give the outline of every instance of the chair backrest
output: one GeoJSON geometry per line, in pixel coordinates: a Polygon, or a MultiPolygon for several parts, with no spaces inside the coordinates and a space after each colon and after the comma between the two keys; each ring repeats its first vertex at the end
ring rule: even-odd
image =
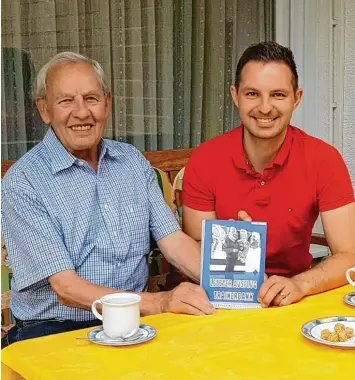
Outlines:
{"type": "Polygon", "coordinates": [[[165,201],[169,206],[174,214],[176,214],[176,209],[175,198],[173,188],[168,174],[162,170],[158,168],[153,168],[154,170],[155,176],[163,194],[165,201]]]}
{"type": "Polygon", "coordinates": [[[5,246],[2,235],[1,237],[1,324],[2,328],[6,330],[10,328],[14,323],[14,319],[10,309],[11,291],[11,285],[12,271],[9,265],[5,246]]]}
{"type": "Polygon", "coordinates": [[[175,177],[173,184],[173,188],[175,200],[175,202],[177,209],[177,213],[179,218],[179,222],[182,227],[182,205],[183,207],[182,190],[183,179],[185,168],[184,166],[177,174],[175,177]]]}
{"type": "Polygon", "coordinates": [[[144,156],[148,159],[152,166],[160,169],[168,174],[171,183],[173,183],[176,176],[181,169],[185,167],[193,151],[193,147],[189,149],[177,149],[161,151],[142,152],[144,156]]]}

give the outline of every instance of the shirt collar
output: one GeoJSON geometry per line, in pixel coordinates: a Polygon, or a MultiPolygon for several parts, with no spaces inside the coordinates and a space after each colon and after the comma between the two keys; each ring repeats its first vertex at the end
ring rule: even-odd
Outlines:
{"type": "Polygon", "coordinates": [[[47,156],[51,164],[53,174],[70,167],[74,164],[77,159],[71,153],[67,151],[55,134],[51,127],[50,127],[43,140],[45,146],[47,151],[47,156]]]}
{"type": "MultiPolygon", "coordinates": [[[[55,134],[52,128],[50,127],[43,140],[45,146],[47,151],[47,156],[51,162],[52,172],[54,175],[60,171],[68,168],[75,164],[78,164],[81,160],[69,152],[62,144],[55,134]]],[[[99,146],[100,155],[99,156],[99,162],[106,154],[112,157],[116,157],[121,154],[118,150],[110,146],[109,141],[105,139],[101,139],[99,146]]]]}
{"type": "Polygon", "coordinates": [[[233,149],[234,153],[233,158],[234,163],[237,168],[246,170],[246,171],[250,170],[250,168],[247,162],[247,158],[244,150],[243,143],[243,125],[238,126],[240,127],[235,128],[235,130],[231,132],[234,134],[234,138],[232,139],[233,149]]]}
{"type": "Polygon", "coordinates": [[[286,134],[284,141],[281,146],[281,147],[278,152],[274,159],[271,163],[270,166],[276,165],[280,166],[284,165],[289,155],[291,149],[293,138],[293,134],[292,127],[288,125],[287,129],[286,134]]]}
{"type": "MultiPolygon", "coordinates": [[[[234,151],[233,160],[236,167],[250,172],[250,167],[248,163],[247,157],[244,150],[243,141],[243,125],[239,125],[232,133],[234,133],[233,144],[234,145],[233,149],[234,151]]],[[[292,145],[293,138],[292,127],[288,126],[285,138],[282,144],[280,149],[274,159],[268,167],[273,167],[274,165],[283,166],[287,159],[292,145]]]]}
{"type": "Polygon", "coordinates": [[[111,157],[114,158],[121,156],[125,156],[124,155],[116,145],[115,147],[112,143],[112,140],[104,139],[102,139],[100,143],[99,150],[100,148],[100,159],[106,155],[106,154],[111,157]]]}

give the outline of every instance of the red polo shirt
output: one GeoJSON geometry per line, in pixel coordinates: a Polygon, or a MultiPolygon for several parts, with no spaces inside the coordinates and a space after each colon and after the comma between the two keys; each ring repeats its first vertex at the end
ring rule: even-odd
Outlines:
{"type": "Polygon", "coordinates": [[[242,142],[243,128],[239,127],[223,135],[208,141],[195,149],[186,167],[183,182],[183,203],[193,209],[203,211],[215,211],[218,219],[236,219],[239,211],[244,210],[256,221],[267,221],[266,273],[292,276],[308,269],[313,259],[309,252],[311,233],[319,212],[335,209],[354,201],[354,194],[348,170],[340,154],[335,148],[321,140],[310,136],[297,128],[289,126],[284,142],[272,163],[260,174],[251,169],[247,162],[242,142]]]}

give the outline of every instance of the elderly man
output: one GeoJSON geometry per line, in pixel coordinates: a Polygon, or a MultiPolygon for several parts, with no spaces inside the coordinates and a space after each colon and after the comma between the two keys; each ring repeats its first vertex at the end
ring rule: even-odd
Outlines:
{"type": "Polygon", "coordinates": [[[342,158],[335,148],[324,142],[308,135],[301,130],[289,125],[292,115],[302,98],[302,90],[298,86],[298,78],[296,66],[291,50],[274,42],[264,42],[248,47],[237,64],[235,85],[231,86],[232,99],[238,108],[242,124],[230,132],[209,141],[195,149],[185,171],[183,186],[183,214],[184,230],[197,241],[201,240],[201,221],[205,219],[226,219],[235,218],[267,222],[266,272],[269,276],[260,289],[259,300],[265,308],[271,305],[284,306],[299,301],[304,297],[340,286],[346,283],[345,275],[346,269],[355,265],[355,212],[354,193],[348,171],[342,158]],[[324,230],[332,255],[315,267],[310,268],[312,257],[309,251],[312,229],[320,212],[324,230]]]}
{"type": "Polygon", "coordinates": [[[90,311],[92,302],[106,294],[121,291],[132,291],[140,294],[142,298],[140,306],[142,315],[166,312],[197,314],[209,314],[215,312],[203,289],[191,283],[183,283],[171,291],[152,294],[145,292],[148,278],[147,255],[150,249],[151,234],[166,258],[183,272],[195,280],[199,280],[200,264],[199,245],[181,231],[171,211],[165,203],[151,167],[141,153],[131,145],[102,139],[104,127],[110,113],[111,97],[102,68],[97,62],[75,53],[59,53],[38,72],[36,105],[44,122],[51,126],[42,142],[22,157],[7,173],[2,183],[2,227],[13,271],[11,308],[17,324],[2,341],[3,346],[19,340],[91,326],[99,323],[90,311]]]}

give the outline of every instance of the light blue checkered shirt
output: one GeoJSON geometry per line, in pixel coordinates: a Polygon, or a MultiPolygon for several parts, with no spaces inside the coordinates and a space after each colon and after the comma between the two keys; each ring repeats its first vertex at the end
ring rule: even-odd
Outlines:
{"type": "Polygon", "coordinates": [[[156,241],[179,229],[179,225],[165,202],[151,166],[141,153],[131,145],[103,139],[100,144],[99,168],[97,173],[85,162],[75,157],[64,148],[50,128],[43,141],[22,157],[7,173],[2,183],[2,227],[11,265],[13,269],[11,309],[16,317],[22,320],[41,319],[66,319],[78,321],[96,319],[91,312],[58,304],[56,296],[48,282],[48,277],[60,271],[75,269],[78,275],[93,283],[122,290],[145,291],[148,277],[148,267],[146,257],[150,250],[150,233],[156,241]]]}

